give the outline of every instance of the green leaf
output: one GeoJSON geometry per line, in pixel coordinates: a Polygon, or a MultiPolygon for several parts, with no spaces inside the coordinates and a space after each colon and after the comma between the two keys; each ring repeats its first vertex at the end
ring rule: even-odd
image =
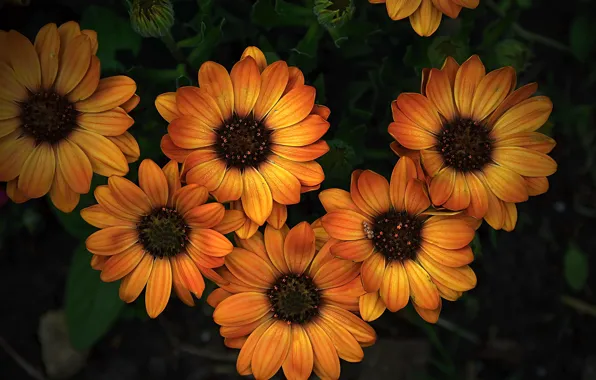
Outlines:
{"type": "Polygon", "coordinates": [[[200,67],[201,64],[208,60],[216,46],[218,45],[222,36],[222,30],[226,20],[222,18],[220,22],[217,26],[211,28],[205,31],[203,38],[198,42],[196,46],[191,52],[188,57],[190,64],[194,67],[200,67]]]}
{"type": "Polygon", "coordinates": [[[596,26],[592,19],[582,15],[576,17],[572,23],[570,33],[570,40],[571,50],[578,60],[585,61],[593,51],[596,40],[596,26]]]}
{"type": "Polygon", "coordinates": [[[129,20],[109,9],[99,6],[91,5],[86,8],[82,15],[81,22],[81,29],[91,29],[97,31],[99,48],[96,56],[100,59],[102,70],[124,71],[126,68],[117,60],[116,55],[118,51],[130,51],[135,57],[138,53],[141,46],[142,37],[133,31],[129,23],[129,20]]]}
{"type": "Polygon", "coordinates": [[[568,249],[564,257],[564,272],[567,283],[573,290],[578,291],[582,290],[587,280],[589,273],[589,265],[587,255],[577,247],[572,244],[568,249]]]}
{"type": "Polygon", "coordinates": [[[315,16],[311,9],[306,7],[294,4],[281,0],[258,0],[253,4],[252,17],[252,21],[257,24],[267,29],[283,26],[308,26],[313,20],[316,22],[315,16]]]}
{"type": "Polygon", "coordinates": [[[532,53],[530,49],[522,42],[512,39],[507,39],[499,42],[494,48],[498,66],[513,66],[518,73],[524,71],[529,66],[532,53]]]}
{"type": "Polygon", "coordinates": [[[290,64],[298,67],[306,74],[310,73],[317,65],[317,61],[316,56],[319,45],[319,42],[324,33],[324,29],[317,23],[312,23],[303,38],[293,50],[292,48],[292,53],[289,59],[290,64]]]}
{"type": "Polygon", "coordinates": [[[118,296],[119,282],[105,283],[100,280],[99,273],[91,268],[90,261],[92,256],[82,243],[75,251],[71,263],[67,279],[65,307],[70,339],[74,347],[81,350],[89,348],[105,334],[117,319],[124,305],[118,296]]]}
{"type": "Polygon", "coordinates": [[[459,62],[463,62],[468,57],[469,47],[459,41],[454,40],[449,37],[443,36],[435,37],[432,43],[428,48],[427,53],[432,66],[435,67],[441,67],[447,57],[450,56],[454,58],[459,62]]]}

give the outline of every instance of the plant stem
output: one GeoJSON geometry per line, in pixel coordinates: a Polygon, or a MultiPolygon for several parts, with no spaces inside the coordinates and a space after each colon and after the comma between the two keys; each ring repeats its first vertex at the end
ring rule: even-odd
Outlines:
{"type": "MultiPolygon", "coordinates": [[[[529,31],[525,29],[517,23],[513,23],[512,27],[513,31],[517,34],[522,38],[528,41],[534,42],[565,52],[569,53],[572,51],[569,47],[562,43],[544,36],[529,31]]],[[[485,2],[489,8],[499,15],[502,18],[506,17],[505,12],[501,10],[493,0],[485,0],[485,2]]]]}
{"type": "Polygon", "coordinates": [[[188,76],[191,80],[195,75],[190,64],[187,60],[185,56],[177,45],[176,42],[170,32],[169,30],[166,35],[160,38],[172,55],[177,61],[185,66],[185,70],[188,76]]]}

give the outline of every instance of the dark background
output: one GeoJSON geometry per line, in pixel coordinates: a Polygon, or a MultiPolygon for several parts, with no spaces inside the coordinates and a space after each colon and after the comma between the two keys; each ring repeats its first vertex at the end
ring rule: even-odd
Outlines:
{"type": "MultiPolygon", "coordinates": [[[[407,21],[391,22],[383,6],[356,0],[353,20],[331,33],[317,23],[310,1],[274,1],[224,0],[174,1],[177,18],[172,34],[187,62],[180,65],[160,39],[143,39],[130,28],[125,1],[33,0],[29,6],[4,5],[0,10],[0,30],[16,29],[32,39],[44,23],[74,20],[98,32],[103,76],[125,73],[137,81],[142,104],[131,114],[137,122],[130,130],[141,146],[141,158],[151,158],[162,164],[166,162],[158,147],[167,125],[153,108],[154,97],[179,85],[196,84],[196,72],[201,63],[211,58],[230,69],[247,45],[258,45],[271,60],[280,58],[300,67],[317,91],[317,102],[331,107],[331,129],[325,138],[333,149],[321,159],[327,178],[322,187],[348,187],[351,170],[364,167],[388,176],[397,159],[389,148],[390,101],[403,91],[418,92],[422,67],[440,67],[446,55],[452,55],[461,63],[472,54],[479,54],[489,71],[510,64],[518,71],[518,86],[534,81],[539,83],[539,94],[549,96],[554,104],[553,115],[541,131],[555,138],[558,144],[552,154],[560,166],[547,193],[518,206],[519,219],[514,232],[494,231],[483,224],[474,243],[476,259],[472,266],[478,277],[478,286],[455,303],[445,302],[438,325],[427,325],[410,308],[394,314],[388,312],[372,324],[380,337],[376,345],[366,349],[362,364],[342,363],[342,379],[428,379],[449,380],[596,379],[596,279],[593,254],[596,247],[596,131],[594,120],[596,69],[596,6],[592,1],[482,0],[477,10],[463,10],[456,21],[444,17],[440,29],[430,38],[417,37],[407,21]]],[[[237,350],[226,349],[211,316],[211,308],[201,299],[193,309],[173,298],[157,321],[145,316],[143,296],[133,305],[125,305],[117,298],[117,284],[103,284],[89,265],[90,256],[81,245],[92,230],[79,216],[78,210],[94,202],[91,196],[82,197],[81,205],[72,214],[62,215],[44,198],[17,205],[7,202],[0,190],[0,380],[47,379],[50,372],[65,375],[80,368],[73,379],[236,379],[235,364],[237,350]],[[75,346],[83,349],[87,356],[67,356],[67,326],[75,346]]],[[[316,193],[308,193],[299,206],[289,206],[289,226],[303,220],[312,222],[323,213],[316,193]]],[[[131,165],[130,179],[135,179],[138,163],[131,165]]],[[[95,178],[94,185],[105,183],[105,178],[95,178]]]]}

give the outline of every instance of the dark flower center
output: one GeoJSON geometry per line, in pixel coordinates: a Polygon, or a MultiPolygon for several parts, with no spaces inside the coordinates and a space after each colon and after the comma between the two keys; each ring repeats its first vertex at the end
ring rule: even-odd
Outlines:
{"type": "Polygon", "coordinates": [[[321,301],[320,293],[310,277],[306,275],[300,275],[291,274],[280,277],[268,292],[268,294],[272,307],[274,313],[274,317],[285,321],[289,323],[306,323],[313,317],[317,315],[321,301]]]}
{"type": "Polygon", "coordinates": [[[26,134],[34,138],[37,144],[45,142],[54,144],[67,137],[77,125],[76,121],[78,113],[73,104],[68,101],[66,97],[61,96],[54,92],[48,91],[41,91],[30,95],[29,99],[21,104],[21,116],[22,126],[26,134]]]}
{"type": "Polygon", "coordinates": [[[155,257],[173,257],[182,251],[188,242],[188,236],[190,229],[182,217],[176,210],[167,208],[157,208],[147,215],[141,218],[137,226],[140,241],[146,251],[155,257]]]}
{"type": "Polygon", "coordinates": [[[266,159],[270,153],[271,131],[259,122],[250,117],[242,118],[235,116],[215,130],[217,137],[216,149],[220,157],[230,166],[243,169],[249,166],[256,167],[266,159]]]}
{"type": "Polygon", "coordinates": [[[414,259],[420,247],[421,241],[421,233],[423,222],[421,218],[413,216],[404,211],[398,211],[392,210],[379,216],[375,220],[372,226],[365,222],[363,227],[368,238],[372,240],[376,250],[383,254],[387,260],[402,260],[414,259]]]}
{"type": "Polygon", "coordinates": [[[437,138],[438,142],[437,147],[441,153],[446,164],[462,172],[480,170],[491,161],[492,145],[493,141],[490,136],[488,128],[484,124],[468,119],[457,119],[445,124],[442,129],[437,138]]]}

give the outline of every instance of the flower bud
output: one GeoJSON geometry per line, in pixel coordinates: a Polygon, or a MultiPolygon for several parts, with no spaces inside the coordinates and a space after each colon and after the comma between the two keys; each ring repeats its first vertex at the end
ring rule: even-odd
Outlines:
{"type": "Polygon", "coordinates": [[[318,19],[319,24],[328,29],[332,29],[341,27],[349,20],[350,20],[354,12],[355,8],[353,4],[353,0],[315,0],[313,10],[318,19]]]}
{"type": "Polygon", "coordinates": [[[165,36],[174,23],[174,11],[171,2],[167,0],[133,0],[129,2],[129,11],[131,24],[134,30],[143,37],[153,37],[157,38],[165,36]]]}

